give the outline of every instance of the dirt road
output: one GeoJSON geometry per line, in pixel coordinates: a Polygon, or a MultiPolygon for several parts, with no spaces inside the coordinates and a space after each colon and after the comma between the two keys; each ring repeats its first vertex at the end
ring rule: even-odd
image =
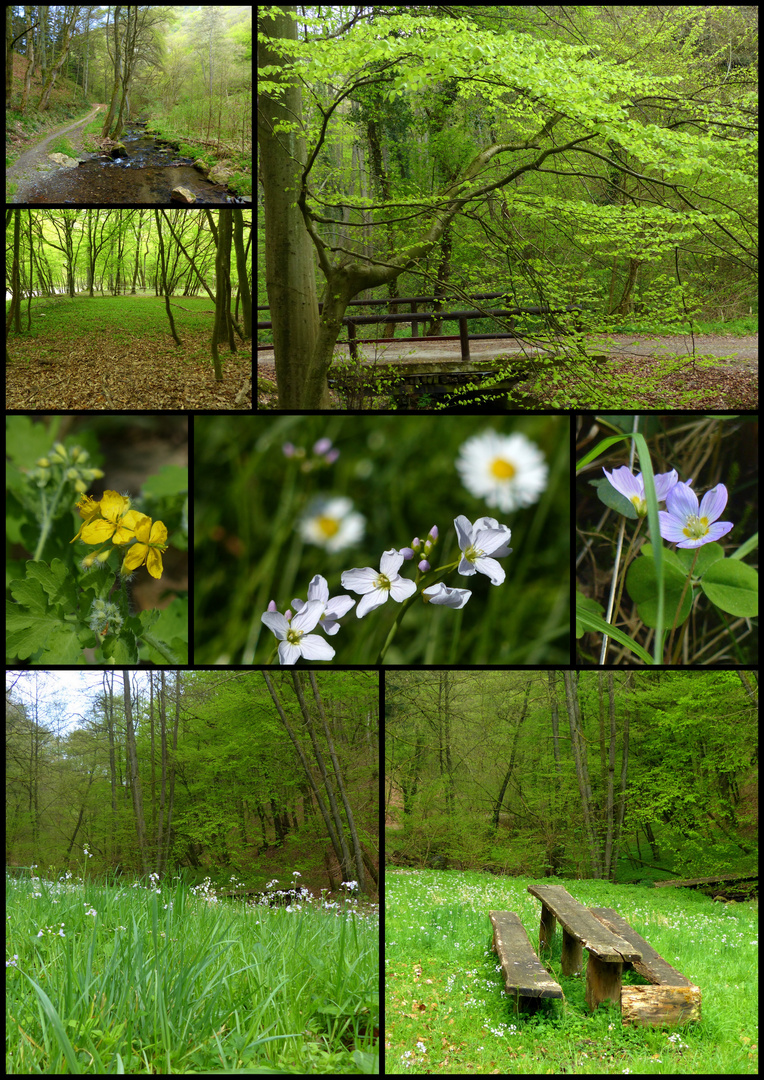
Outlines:
{"type": "MultiPolygon", "coordinates": [[[[659,358],[672,355],[691,360],[693,351],[693,339],[687,335],[667,336],[647,335],[595,335],[590,336],[587,341],[590,352],[595,355],[599,350],[614,360],[631,357],[659,358]]],[[[422,342],[408,338],[381,344],[363,346],[367,358],[396,363],[402,365],[445,363],[457,365],[462,358],[459,339],[422,342]]],[[[730,357],[727,364],[738,364],[750,370],[758,370],[758,346],[757,335],[738,337],[718,335],[714,336],[696,336],[694,340],[695,355],[699,357],[730,357]]],[[[470,341],[470,355],[473,360],[489,360],[499,357],[536,355],[539,351],[528,345],[522,346],[512,338],[502,342],[491,340],[470,341]]],[[[258,350],[258,365],[269,365],[273,363],[273,350],[258,350]]],[[[346,345],[337,347],[348,358],[349,351],[346,345]]]]}
{"type": "Polygon", "coordinates": [[[6,168],[6,185],[13,183],[18,185],[13,196],[7,198],[7,203],[18,204],[26,202],[25,195],[34,181],[58,170],[60,166],[49,160],[48,156],[50,144],[60,136],[75,132],[70,141],[76,150],[81,149],[82,127],[91,121],[99,111],[105,109],[105,105],[99,104],[94,107],[89,114],[79,121],[58,128],[21,155],[10,167],[6,168]]]}

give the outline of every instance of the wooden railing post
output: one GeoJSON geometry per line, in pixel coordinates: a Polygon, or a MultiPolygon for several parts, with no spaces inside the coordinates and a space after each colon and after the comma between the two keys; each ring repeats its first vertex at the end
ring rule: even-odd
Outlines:
{"type": "Polygon", "coordinates": [[[466,317],[462,317],[459,320],[460,335],[461,351],[462,362],[470,360],[469,338],[466,317]]]}
{"type": "Polygon", "coordinates": [[[356,329],[355,325],[352,321],[348,323],[348,337],[350,356],[354,361],[357,361],[357,352],[356,329]]]}

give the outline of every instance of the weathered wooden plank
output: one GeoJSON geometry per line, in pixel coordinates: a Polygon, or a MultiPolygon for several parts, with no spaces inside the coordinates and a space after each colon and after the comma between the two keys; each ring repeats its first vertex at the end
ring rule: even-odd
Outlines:
{"type": "Polygon", "coordinates": [[[493,948],[499,959],[504,977],[507,992],[515,998],[518,1008],[532,1011],[541,999],[563,998],[562,989],[541,964],[536,955],[519,918],[514,912],[499,912],[493,911],[488,913],[493,927],[493,948]]]}
{"type": "Polygon", "coordinates": [[[612,908],[590,908],[591,913],[610,930],[631,943],[642,954],[641,959],[632,961],[632,967],[652,983],[673,986],[692,987],[693,983],[674,968],[612,908]]]}
{"type": "MultiPolygon", "coordinates": [[[[641,953],[626,940],[610,931],[590,913],[588,909],[577,901],[562,886],[540,885],[528,885],[528,891],[539,898],[544,906],[550,911],[568,934],[579,941],[582,946],[592,952],[601,960],[615,963],[625,960],[641,959],[641,953]]],[[[572,974],[563,967],[563,973],[572,974]]]]}
{"type": "Polygon", "coordinates": [[[678,1024],[701,1019],[701,992],[697,986],[652,986],[623,986],[621,993],[621,1008],[623,1022],[645,1025],[678,1024]]]}

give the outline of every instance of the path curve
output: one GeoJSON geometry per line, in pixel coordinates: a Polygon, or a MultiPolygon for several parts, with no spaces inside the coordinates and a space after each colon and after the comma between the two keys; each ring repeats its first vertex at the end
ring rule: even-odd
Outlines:
{"type": "Polygon", "coordinates": [[[14,195],[6,200],[12,204],[26,203],[25,194],[32,181],[60,169],[60,166],[49,160],[47,148],[54,139],[83,127],[93,119],[99,111],[105,109],[106,105],[98,104],[83,119],[56,129],[29,149],[23,152],[13,164],[6,168],[6,183],[17,183],[18,187],[14,195]]]}

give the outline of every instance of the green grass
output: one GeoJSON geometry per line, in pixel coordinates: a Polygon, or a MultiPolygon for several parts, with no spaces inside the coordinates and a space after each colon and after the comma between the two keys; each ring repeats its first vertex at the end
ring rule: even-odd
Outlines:
{"type": "Polygon", "coordinates": [[[55,138],[48,146],[46,152],[47,154],[56,153],[60,153],[70,157],[77,157],[77,152],[67,137],[62,135],[55,138]]]}
{"type": "Polygon", "coordinates": [[[376,914],[345,911],[318,902],[290,908],[250,908],[240,902],[218,902],[208,888],[152,888],[105,885],[71,880],[30,882],[6,878],[6,1066],[9,1073],[218,1073],[231,1071],[352,1074],[378,1072],[378,918],[376,914]]]}
{"type": "Polygon", "coordinates": [[[672,965],[702,989],[702,1021],[677,1028],[623,1026],[617,1006],[602,1006],[591,1014],[585,1004],[585,976],[564,977],[560,972],[561,935],[557,930],[549,966],[566,999],[547,1003],[535,1017],[516,1016],[505,994],[503,978],[491,948],[490,910],[516,911],[534,947],[538,944],[540,903],[526,891],[531,878],[494,877],[475,872],[388,870],[386,874],[386,1059],[388,1071],[414,1073],[720,1073],[757,1073],[758,903],[719,904],[693,891],[614,885],[604,881],[559,881],[581,904],[613,907],[672,965]]]}
{"type": "MultiPolygon", "coordinates": [[[[32,340],[43,339],[54,333],[64,339],[76,339],[96,331],[112,330],[139,338],[154,334],[170,336],[164,298],[152,295],[91,297],[81,294],[71,298],[64,296],[32,298],[32,326],[30,332],[25,331],[27,300],[23,300],[21,309],[22,339],[32,340]]],[[[191,298],[179,296],[171,298],[171,309],[180,337],[186,336],[190,340],[203,333],[207,344],[212,328],[214,303],[207,296],[191,298]]],[[[19,339],[11,332],[11,341],[19,339]]],[[[6,312],[11,305],[6,301],[6,312]]]]}

